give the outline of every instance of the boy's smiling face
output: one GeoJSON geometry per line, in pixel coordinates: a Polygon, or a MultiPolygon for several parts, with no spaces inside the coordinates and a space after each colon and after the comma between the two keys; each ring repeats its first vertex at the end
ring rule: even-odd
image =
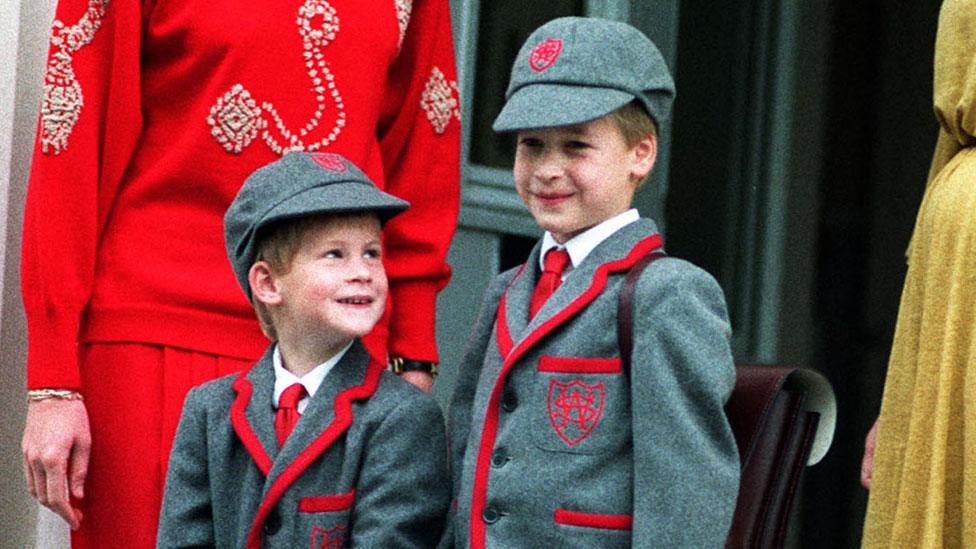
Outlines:
{"type": "MultiPolygon", "coordinates": [[[[368,334],[383,315],[388,291],[388,282],[382,262],[380,224],[375,214],[333,217],[316,224],[304,233],[299,247],[286,273],[272,273],[268,279],[274,324],[280,341],[302,346],[308,351],[316,350],[319,355],[331,356],[355,338],[368,334]]],[[[260,285],[255,293],[265,295],[260,285]]]]}
{"type": "Polygon", "coordinates": [[[656,140],[651,135],[632,147],[627,144],[620,130],[607,116],[587,123],[570,126],[519,131],[514,168],[514,177],[518,193],[539,225],[551,233],[559,243],[563,243],[586,230],[629,209],[638,183],[650,172],[656,152],[656,140]]]}

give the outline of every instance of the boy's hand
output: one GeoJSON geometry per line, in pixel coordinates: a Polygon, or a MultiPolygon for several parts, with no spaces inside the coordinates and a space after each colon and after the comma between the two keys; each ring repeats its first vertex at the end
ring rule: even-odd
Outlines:
{"type": "Polygon", "coordinates": [[[430,394],[432,392],[433,378],[432,374],[428,372],[418,371],[410,371],[400,374],[401,378],[417,387],[426,393],[430,394]]]}
{"type": "Polygon", "coordinates": [[[878,423],[876,419],[876,421],[866,436],[864,454],[861,469],[861,484],[866,489],[870,489],[873,471],[873,461],[878,423]]]}
{"type": "Polygon", "coordinates": [[[42,504],[63,518],[74,531],[79,527],[82,516],[80,509],[72,506],[68,495],[80,500],[84,495],[84,484],[87,473],[91,441],[88,416],[83,402],[78,400],[48,399],[29,403],[22,445],[24,472],[30,494],[42,504]]]}

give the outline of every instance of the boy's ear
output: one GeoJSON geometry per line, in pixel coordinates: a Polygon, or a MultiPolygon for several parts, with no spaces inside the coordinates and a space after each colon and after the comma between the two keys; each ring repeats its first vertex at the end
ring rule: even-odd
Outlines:
{"type": "Polygon", "coordinates": [[[636,181],[642,181],[651,171],[656,161],[657,149],[657,140],[655,135],[650,134],[635,145],[632,149],[632,153],[634,162],[631,168],[631,176],[636,181]]]}
{"type": "Polygon", "coordinates": [[[278,282],[270,266],[267,262],[262,260],[254,263],[250,269],[248,275],[248,279],[252,295],[254,299],[266,305],[271,306],[278,305],[281,301],[281,295],[278,282]]]}

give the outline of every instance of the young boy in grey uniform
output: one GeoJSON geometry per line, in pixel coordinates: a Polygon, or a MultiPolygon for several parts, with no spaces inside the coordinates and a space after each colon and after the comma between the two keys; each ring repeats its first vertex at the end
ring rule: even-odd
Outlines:
{"type": "Polygon", "coordinates": [[[639,259],[663,246],[655,224],[631,209],[632,195],[654,166],[658,129],[669,113],[675,87],[668,70],[655,45],[630,25],[598,19],[562,18],[543,25],[530,36],[516,58],[503,110],[493,124],[497,132],[518,132],[514,176],[518,193],[545,234],[522,267],[500,274],[490,286],[460,365],[448,415],[455,502],[443,546],[481,547],[723,547],[732,518],[739,480],[739,461],[734,439],[723,409],[735,379],[726,306],[721,289],[710,275],[685,260],[660,258],[645,270],[636,283],[631,370],[623,368],[615,329],[619,294],[624,276],[639,259]]]}
{"type": "Polygon", "coordinates": [[[445,436],[441,412],[435,401],[372,361],[359,338],[368,333],[382,316],[387,298],[387,281],[382,262],[381,223],[407,208],[407,203],[381,191],[355,166],[337,154],[293,153],[252,173],[225,214],[226,245],[237,280],[255,307],[266,334],[275,342],[250,370],[212,381],[189,391],[170,458],[158,536],[158,547],[431,547],[440,537],[449,500],[445,436]]]}

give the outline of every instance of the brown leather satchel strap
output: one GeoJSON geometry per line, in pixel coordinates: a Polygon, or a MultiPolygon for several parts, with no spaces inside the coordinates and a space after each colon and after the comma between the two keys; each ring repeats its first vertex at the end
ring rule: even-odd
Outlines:
{"type": "Polygon", "coordinates": [[[622,365],[625,371],[629,374],[632,349],[633,345],[633,296],[637,280],[646,267],[656,260],[667,256],[663,251],[654,251],[642,257],[630,270],[625,278],[620,291],[617,318],[617,335],[622,365]]]}

